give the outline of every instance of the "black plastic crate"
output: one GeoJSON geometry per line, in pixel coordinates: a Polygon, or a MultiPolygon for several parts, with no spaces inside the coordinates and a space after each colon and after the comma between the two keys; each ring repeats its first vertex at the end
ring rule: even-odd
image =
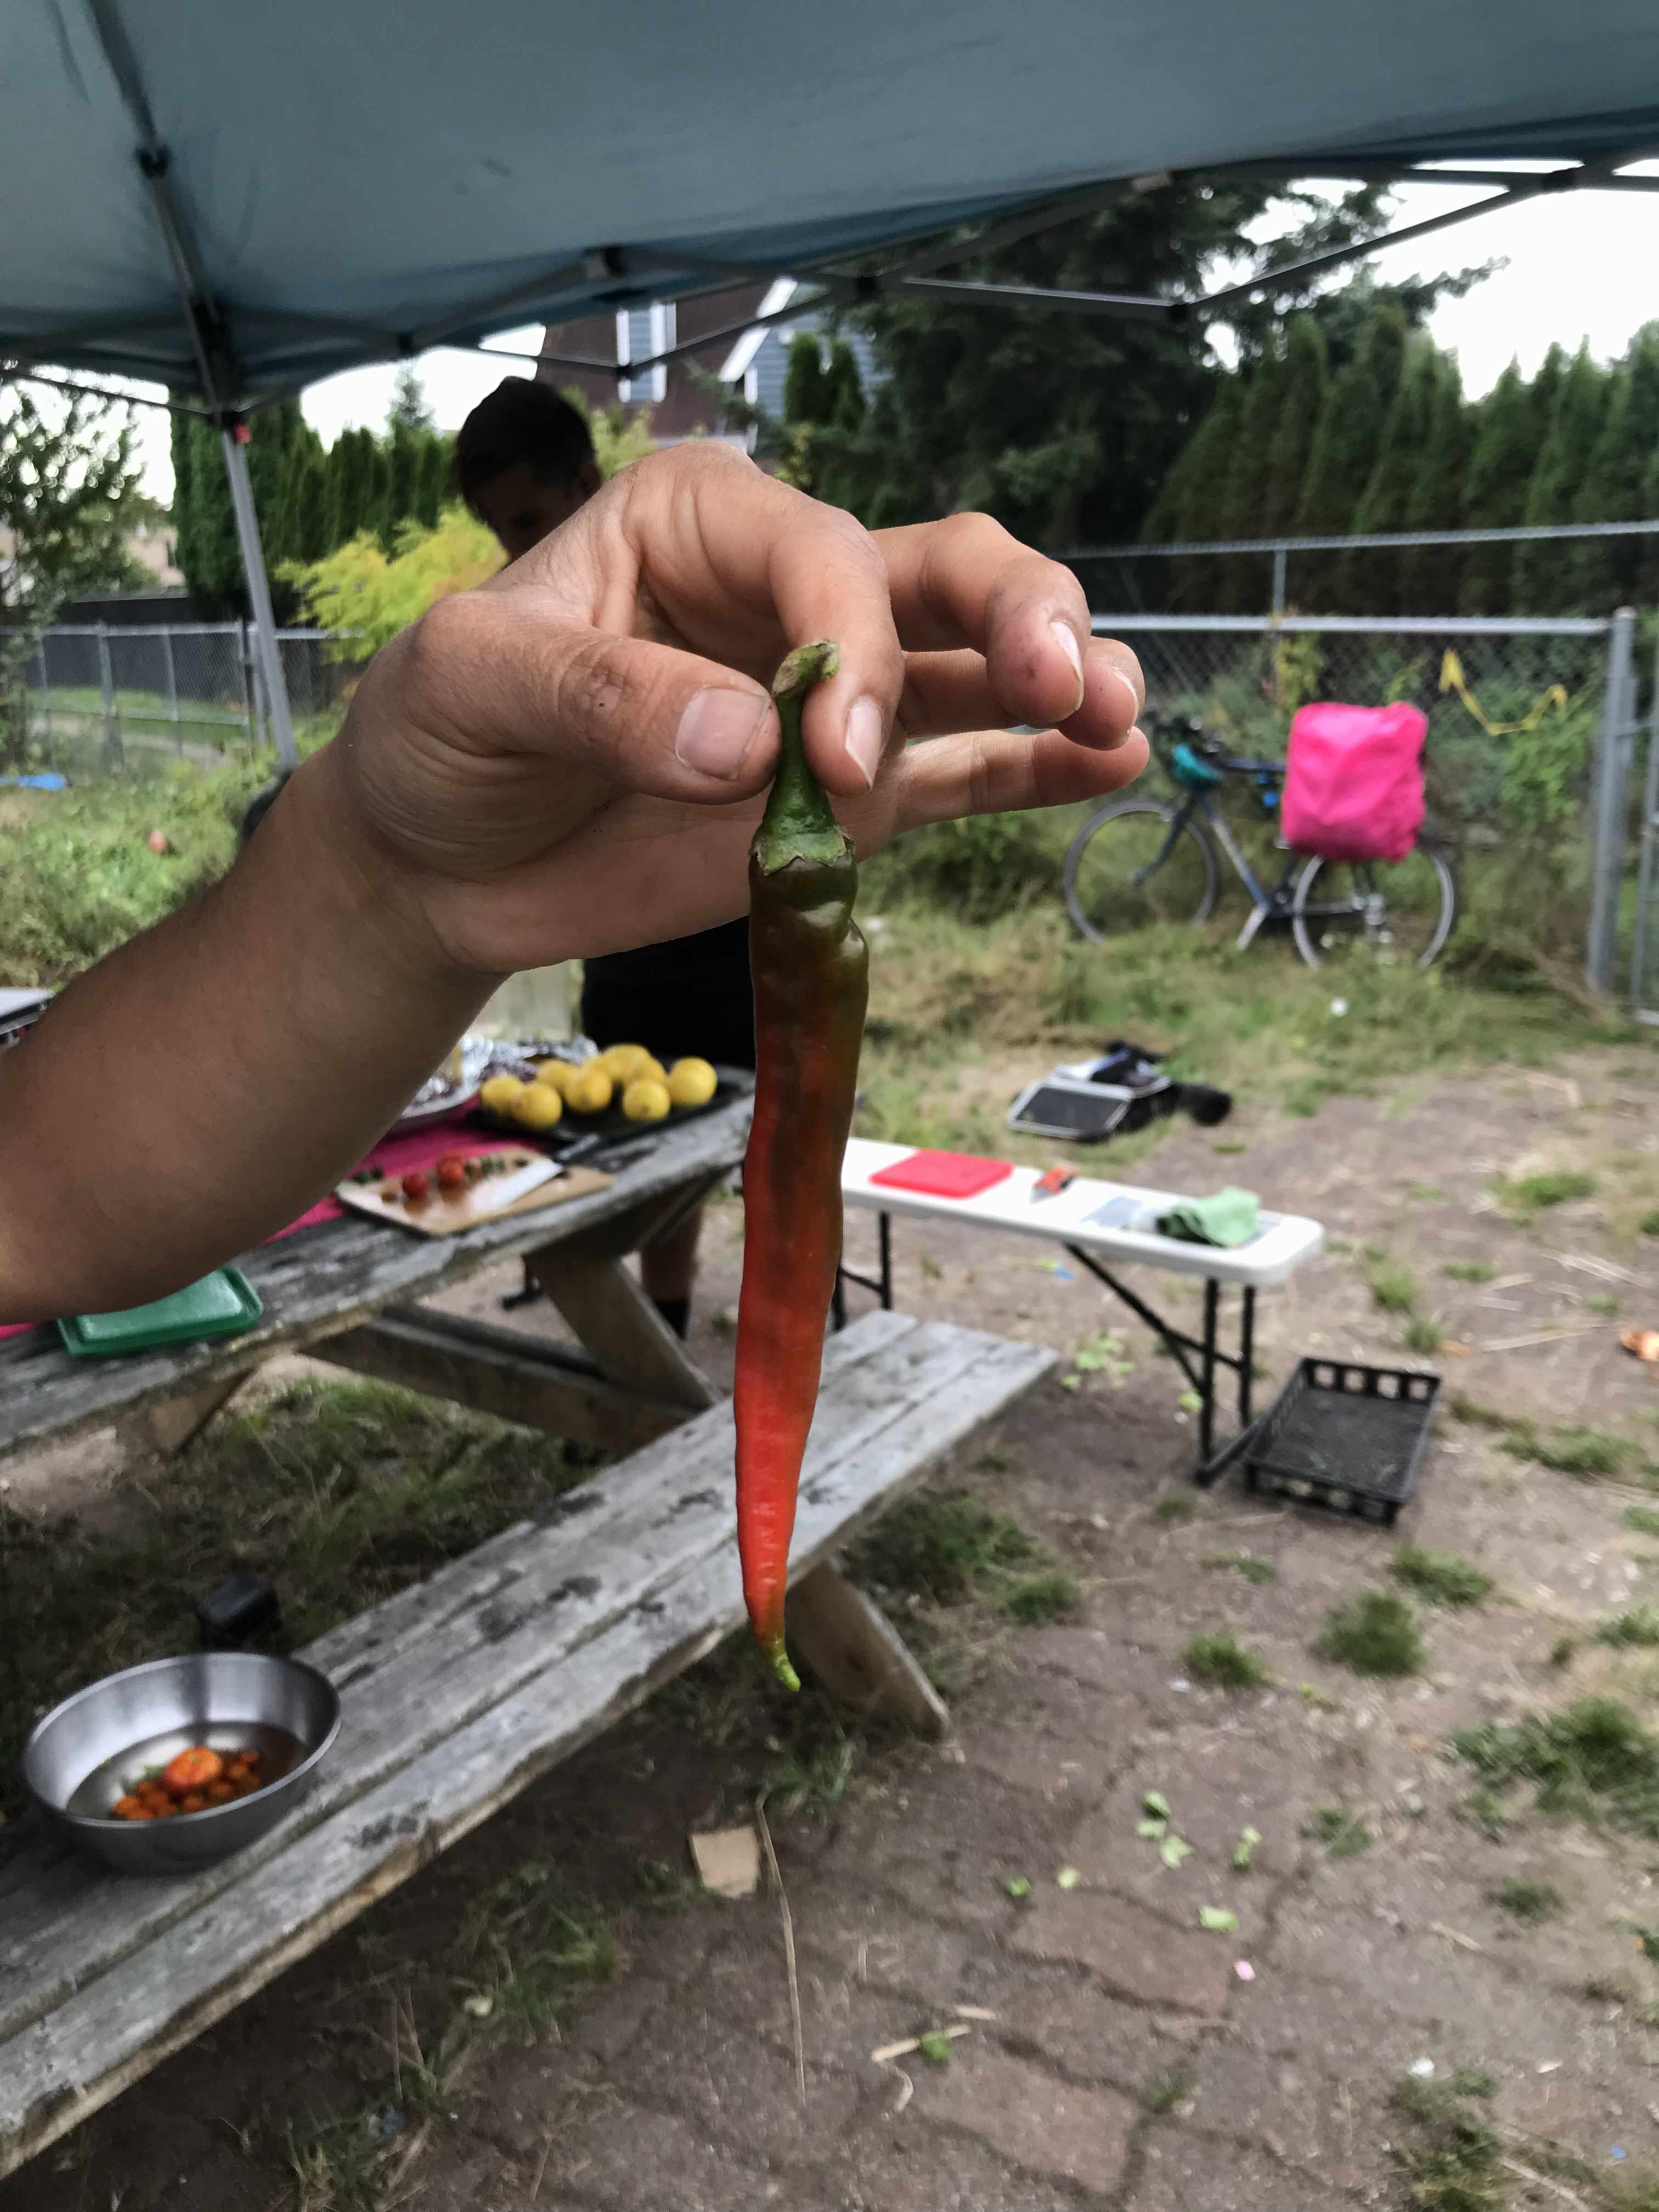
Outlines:
{"type": "Polygon", "coordinates": [[[1244,1462],[1248,1487],[1390,1526],[1412,1492],[1438,1398],[1442,1378],[1436,1375],[1304,1357],[1246,1447],[1244,1462]]]}

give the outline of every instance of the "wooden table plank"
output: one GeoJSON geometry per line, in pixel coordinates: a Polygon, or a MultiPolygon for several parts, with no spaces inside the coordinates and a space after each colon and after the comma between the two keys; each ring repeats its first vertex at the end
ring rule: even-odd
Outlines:
{"type": "Polygon", "coordinates": [[[505,1258],[558,1245],[698,1180],[717,1177],[740,1163],[745,1146],[752,1101],[745,1095],[682,1125],[664,1129],[650,1157],[617,1173],[611,1187],[543,1213],[512,1216],[448,1240],[418,1237],[361,1217],[325,1224],[260,1248],[238,1262],[265,1305],[265,1317],[255,1330],[218,1344],[186,1345],[115,1359],[73,1360],[47,1329],[0,1340],[0,1458],[203,1389],[277,1352],[298,1350],[388,1305],[429,1297],[505,1258]]]}
{"type": "MultiPolygon", "coordinates": [[[[264,1864],[244,1854],[231,1881],[140,1883],[108,1875],[95,1881],[140,1910],[146,1893],[170,1888],[183,1905],[159,1942],[125,1946],[56,2009],[0,2040],[0,2175],[32,2155],[309,1950],[715,1643],[743,1618],[729,1498],[724,1501],[723,1539],[711,1550],[688,1547],[673,1571],[573,1646],[562,1626],[544,1626],[544,1660],[447,1737],[319,1820],[286,1824],[286,1849],[264,1864]]],[[[802,1577],[904,1487],[1031,1385],[1054,1363],[1048,1352],[938,1326],[925,1353],[910,1329],[913,1389],[901,1413],[877,1437],[855,1419],[836,1451],[821,1456],[803,1493],[791,1571],[802,1577]]],[[[836,1390],[902,1346],[889,1334],[872,1353],[840,1361],[836,1390]]],[[[731,1417],[721,1407],[692,1425],[714,1431],[731,1417]]],[[[566,1555],[573,1568],[586,1560],[580,1541],[566,1555]]]]}

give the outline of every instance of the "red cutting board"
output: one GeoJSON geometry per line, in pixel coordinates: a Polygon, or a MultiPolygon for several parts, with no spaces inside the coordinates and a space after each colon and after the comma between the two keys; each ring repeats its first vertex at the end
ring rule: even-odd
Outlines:
{"type": "Polygon", "coordinates": [[[942,1151],[920,1150],[870,1176],[869,1182],[876,1185],[953,1199],[969,1198],[1006,1179],[1012,1173],[1012,1164],[942,1151]]]}

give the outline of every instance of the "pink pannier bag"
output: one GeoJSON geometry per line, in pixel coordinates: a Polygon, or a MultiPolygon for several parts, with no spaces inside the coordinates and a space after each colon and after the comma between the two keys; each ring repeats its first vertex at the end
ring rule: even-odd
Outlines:
{"type": "Polygon", "coordinates": [[[1376,709],[1323,702],[1304,706],[1295,714],[1291,727],[1281,812],[1282,834],[1291,847],[1336,862],[1401,861],[1411,849],[1425,813],[1421,756],[1428,725],[1421,710],[1404,702],[1376,709]]]}

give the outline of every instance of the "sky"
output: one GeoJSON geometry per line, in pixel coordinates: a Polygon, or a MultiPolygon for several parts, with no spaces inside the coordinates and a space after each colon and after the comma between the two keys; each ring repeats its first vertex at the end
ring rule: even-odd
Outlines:
{"type": "MultiPolygon", "coordinates": [[[[1461,301],[1443,301],[1429,324],[1436,340],[1458,356],[1468,392],[1477,397],[1490,388],[1512,356],[1531,374],[1553,341],[1573,349],[1584,339],[1600,359],[1618,355],[1641,324],[1659,316],[1659,195],[1586,192],[1540,198],[1379,252],[1370,262],[1381,282],[1457,269],[1502,256],[1508,264],[1461,301]]],[[[503,374],[530,373],[528,364],[440,349],[420,357],[416,365],[439,426],[451,431],[503,374]]],[[[348,372],[314,386],[303,396],[304,413],[328,444],[348,426],[383,427],[397,371],[391,366],[348,372]]],[[[164,501],[172,496],[167,422],[157,410],[140,410],[148,491],[164,501]]],[[[1443,211],[1457,203],[1452,188],[1413,185],[1399,188],[1394,220],[1397,227],[1443,211]]],[[[541,337],[538,325],[493,338],[495,349],[535,351],[541,337]]],[[[1650,163],[1637,173],[1659,173],[1659,163],[1650,163]]]]}

